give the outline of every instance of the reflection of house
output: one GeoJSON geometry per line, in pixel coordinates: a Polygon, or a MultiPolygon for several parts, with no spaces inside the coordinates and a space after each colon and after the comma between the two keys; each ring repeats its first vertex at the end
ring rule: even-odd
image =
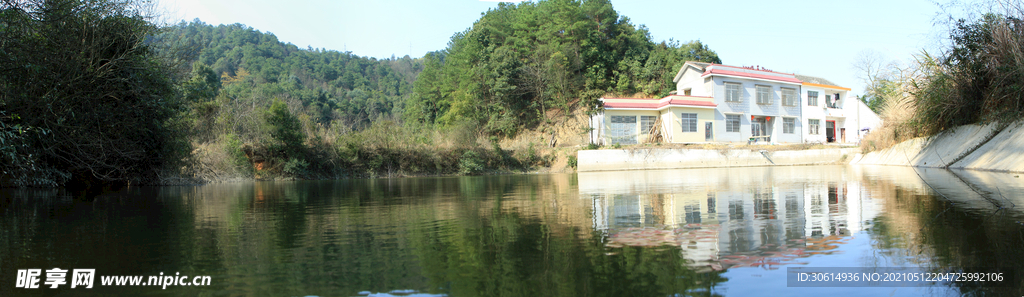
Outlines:
{"type": "Polygon", "coordinates": [[[758,67],[740,67],[689,61],[680,68],[673,81],[677,83],[675,94],[661,99],[640,99],[600,98],[605,110],[591,117],[591,142],[597,144],[658,142],[681,143],[704,142],[754,142],[787,143],[816,142],[857,142],[863,135],[862,128],[873,128],[880,123],[878,117],[860,101],[848,97],[849,88],[841,87],[822,78],[777,72],[758,67]]]}
{"type": "MultiPolygon", "coordinates": [[[[664,244],[679,245],[686,259],[696,266],[727,267],[793,264],[799,258],[818,253],[830,253],[854,233],[860,231],[860,223],[863,219],[859,184],[852,182],[831,182],[827,181],[801,182],[764,180],[760,182],[747,180],[745,176],[735,177],[743,180],[735,186],[723,183],[716,174],[691,174],[697,172],[680,170],[680,174],[691,173],[683,186],[673,188],[678,182],[669,177],[677,174],[649,175],[634,177],[617,176],[612,173],[580,175],[581,193],[594,201],[594,229],[607,231],[611,239],[609,247],[625,245],[646,246],[664,244]],[[671,231],[672,240],[668,240],[664,230],[671,231]]],[[[790,177],[797,181],[807,177],[790,177]]]]}

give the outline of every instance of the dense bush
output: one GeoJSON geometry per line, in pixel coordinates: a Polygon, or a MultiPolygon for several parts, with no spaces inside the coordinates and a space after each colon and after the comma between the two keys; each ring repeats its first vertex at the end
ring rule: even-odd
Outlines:
{"type": "Polygon", "coordinates": [[[926,53],[919,54],[912,65],[894,72],[902,74],[887,83],[891,84],[884,96],[880,115],[884,121],[883,126],[870,133],[862,143],[862,148],[869,150],[885,148],[911,138],[931,135],[965,124],[997,122],[1005,124],[1018,119],[1024,114],[1024,63],[1024,53],[1020,46],[1024,41],[1024,11],[1009,5],[1005,14],[988,13],[975,20],[960,19],[954,23],[950,33],[951,47],[937,57],[926,53]]]}
{"type": "Polygon", "coordinates": [[[935,60],[925,59],[926,63],[922,63],[923,79],[917,81],[917,88],[913,94],[916,99],[917,112],[915,122],[924,134],[930,134],[961,125],[982,122],[1018,120],[1024,111],[1024,63],[1024,53],[1020,46],[1024,41],[1024,22],[1020,11],[1009,11],[1014,15],[985,14],[982,18],[971,21],[960,19],[951,32],[952,47],[942,56],[935,60]]]}
{"type": "MultiPolygon", "coordinates": [[[[6,123],[47,132],[23,134],[24,138],[20,139],[20,155],[32,154],[32,165],[39,171],[56,173],[40,175],[44,184],[62,184],[70,178],[80,185],[135,180],[154,180],[162,169],[183,159],[188,150],[182,133],[185,129],[179,115],[182,106],[174,87],[174,74],[154,52],[146,38],[158,29],[146,19],[144,3],[137,1],[30,0],[26,1],[4,1],[0,6],[0,103],[9,114],[6,123]]],[[[14,175],[15,180],[28,176],[14,175]]]]}

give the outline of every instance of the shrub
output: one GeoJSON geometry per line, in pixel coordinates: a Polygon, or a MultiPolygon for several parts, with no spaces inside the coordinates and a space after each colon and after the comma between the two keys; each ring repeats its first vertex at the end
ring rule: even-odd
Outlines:
{"type": "Polygon", "coordinates": [[[271,132],[271,136],[280,144],[289,156],[297,155],[301,151],[305,137],[300,121],[288,109],[286,104],[281,99],[275,99],[273,103],[264,115],[271,132]]]}
{"type": "Polygon", "coordinates": [[[478,154],[474,151],[468,149],[462,156],[459,161],[460,173],[465,174],[474,174],[482,172],[484,168],[483,162],[478,154]]]}
{"type": "Polygon", "coordinates": [[[291,158],[284,164],[283,171],[288,174],[294,176],[304,176],[308,174],[308,169],[309,163],[304,160],[296,158],[291,158]]]}

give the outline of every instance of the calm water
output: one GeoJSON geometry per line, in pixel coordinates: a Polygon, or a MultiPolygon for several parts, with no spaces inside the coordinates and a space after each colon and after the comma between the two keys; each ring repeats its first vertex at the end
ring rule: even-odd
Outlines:
{"type": "MultiPolygon", "coordinates": [[[[812,296],[874,296],[967,295],[1022,296],[1019,286],[999,288],[944,284],[907,288],[787,288],[786,271],[788,267],[923,267],[942,271],[976,267],[1020,267],[1024,262],[1024,186],[1015,174],[892,167],[817,166],[613,172],[569,174],[389,179],[303,182],[266,182],[188,187],[132,188],[98,197],[94,202],[76,202],[63,192],[52,190],[0,190],[0,296],[41,295],[362,296],[812,296]],[[42,286],[38,289],[14,288],[18,268],[96,268],[94,289],[42,286]],[[102,287],[99,277],[115,275],[161,275],[210,275],[210,287],[102,287]]],[[[1023,284],[1024,272],[1013,275],[1014,284],[1023,284]]]]}

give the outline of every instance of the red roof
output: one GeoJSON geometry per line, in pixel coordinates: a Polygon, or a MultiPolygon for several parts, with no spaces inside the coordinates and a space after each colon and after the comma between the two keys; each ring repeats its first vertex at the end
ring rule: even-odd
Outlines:
{"type": "MultiPolygon", "coordinates": [[[[716,107],[717,104],[707,101],[694,100],[676,99],[677,96],[668,96],[661,99],[646,98],[642,99],[632,99],[638,102],[604,102],[604,108],[625,108],[648,109],[659,109],[668,106],[679,106],[684,107],[688,106],[703,107],[716,107]]],[[[606,98],[609,99],[631,99],[629,98],[606,98]]]]}
{"type": "Polygon", "coordinates": [[[732,67],[721,65],[725,67],[708,67],[702,75],[702,77],[713,74],[726,75],[759,79],[770,80],[800,84],[802,81],[796,78],[795,75],[789,74],[778,75],[782,73],[767,71],[746,69],[743,71],[738,71],[723,69],[721,68],[732,67]]]}

